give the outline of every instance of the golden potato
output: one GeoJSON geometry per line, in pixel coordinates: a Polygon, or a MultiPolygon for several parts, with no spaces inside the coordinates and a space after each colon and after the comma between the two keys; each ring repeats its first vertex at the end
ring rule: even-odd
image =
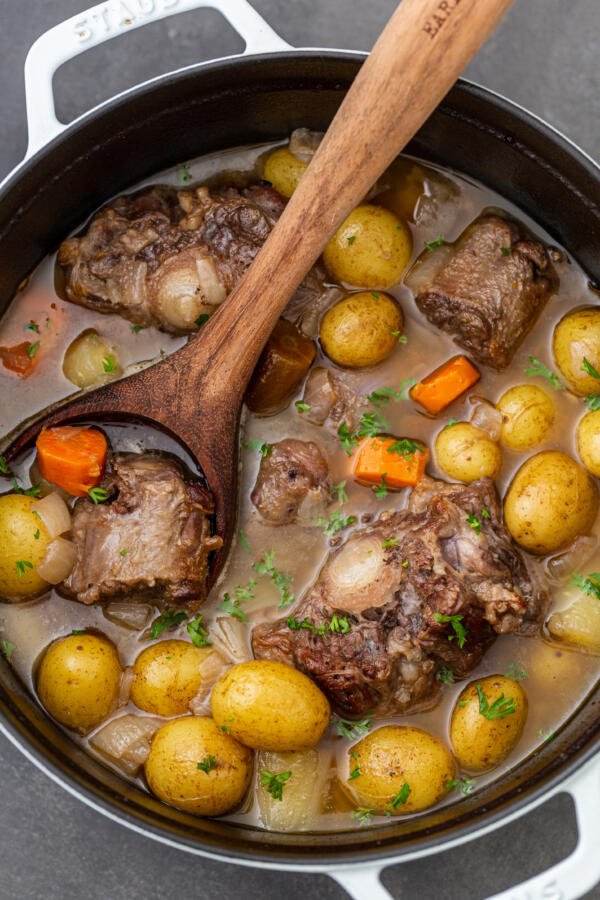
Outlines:
{"type": "Polygon", "coordinates": [[[586,467],[594,476],[600,477],[600,410],[595,410],[587,413],[580,421],[577,428],[577,444],[579,456],[586,467]]]}
{"type": "Polygon", "coordinates": [[[412,249],[412,237],[406,225],[390,210],[370,204],[364,204],[354,209],[328,243],[323,254],[325,265],[336,280],[364,288],[391,287],[399,282],[409,262],[412,249]]]}
{"type": "Polygon", "coordinates": [[[463,689],[453,710],[450,729],[451,742],[455,755],[461,766],[473,772],[481,772],[498,765],[512,750],[520,738],[527,718],[527,697],[519,682],[502,675],[492,675],[472,682],[463,689]]]}
{"type": "Polygon", "coordinates": [[[501,396],[496,405],[502,416],[502,423],[500,440],[505,446],[518,451],[530,449],[543,441],[554,420],[555,412],[552,398],[538,385],[523,384],[512,387],[501,396]]]}
{"type": "Polygon", "coordinates": [[[378,364],[388,357],[397,345],[397,338],[403,328],[403,317],[401,309],[393,298],[383,293],[366,291],[351,294],[338,302],[328,310],[322,320],[320,328],[320,340],[323,350],[332,361],[341,366],[353,368],[360,368],[378,364]]]}
{"type": "Polygon", "coordinates": [[[15,601],[36,596],[48,588],[48,583],[38,575],[35,567],[43,562],[51,538],[40,517],[35,515],[30,507],[37,501],[33,497],[17,494],[0,495],[0,544],[2,548],[0,555],[0,599],[15,601]]]}
{"type": "Polygon", "coordinates": [[[165,640],[148,647],[139,654],[133,666],[134,677],[131,686],[130,695],[133,702],[137,707],[152,714],[169,717],[183,714],[189,711],[189,705],[200,689],[202,679],[200,667],[207,656],[214,652],[211,648],[199,648],[190,642],[178,640],[165,640]]]}
{"type": "Polygon", "coordinates": [[[600,654],[600,603],[596,598],[587,594],[582,593],[567,608],[552,614],[548,620],[547,625],[548,630],[555,639],[584,651],[595,654],[600,654]]]}
{"type": "Polygon", "coordinates": [[[508,489],[504,503],[504,515],[507,526],[514,540],[523,548],[534,554],[545,555],[564,547],[580,535],[589,534],[596,518],[598,507],[598,494],[597,487],[585,469],[565,453],[558,451],[545,451],[532,456],[519,468],[508,489]]]}
{"type": "Polygon", "coordinates": [[[107,638],[91,633],[85,633],[80,635],[72,635],[56,640],[45,650],[37,674],[37,689],[40,701],[46,710],[63,725],[85,734],[99,724],[112,712],[117,703],[122,672],[116,648],[107,638]]]}
{"type": "Polygon", "coordinates": [[[502,463],[502,454],[499,446],[486,432],[466,422],[460,422],[448,427],[444,427],[438,434],[435,441],[435,453],[437,464],[443,472],[451,478],[468,483],[483,477],[495,478],[500,470],[502,463]]]}
{"type": "Polygon", "coordinates": [[[575,393],[582,396],[599,391],[600,383],[583,368],[584,357],[597,371],[600,371],[600,307],[588,307],[568,313],[556,326],[553,338],[553,352],[557,364],[570,389],[575,393]]]}
{"type": "Polygon", "coordinates": [[[359,805],[381,814],[401,815],[421,811],[440,801],[449,790],[448,784],[455,776],[455,765],[450,751],[438,738],[416,727],[395,725],[380,727],[362,739],[349,750],[349,772],[358,768],[360,774],[347,783],[348,788],[357,798],[359,805]]]}
{"type": "Polygon", "coordinates": [[[265,160],[262,177],[272,185],[274,189],[287,198],[291,197],[307,167],[308,163],[300,160],[292,154],[287,147],[282,147],[271,152],[265,160]]]}
{"type": "Polygon", "coordinates": [[[211,816],[220,815],[239,805],[247,790],[252,772],[252,755],[251,751],[223,732],[210,717],[187,716],[170,721],[157,731],[153,738],[149,754],[145,764],[145,773],[150,789],[159,799],[177,808],[194,814],[211,816]]]}
{"type": "Polygon", "coordinates": [[[113,380],[121,375],[122,371],[115,348],[93,330],[87,330],[77,337],[67,348],[63,361],[63,373],[67,379],[80,388],[87,388],[113,380]]]}
{"type": "Polygon", "coordinates": [[[276,661],[252,660],[231,667],[217,682],[211,694],[212,715],[217,724],[226,728],[231,735],[246,745],[261,750],[286,751],[307,749],[316,745],[327,727],[330,717],[330,706],[325,696],[308,677],[296,669],[276,661]]]}

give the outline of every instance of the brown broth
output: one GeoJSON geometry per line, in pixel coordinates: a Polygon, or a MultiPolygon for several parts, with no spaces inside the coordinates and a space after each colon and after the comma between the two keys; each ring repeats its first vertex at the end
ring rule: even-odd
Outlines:
{"type": "MultiPolygon", "coordinates": [[[[41,323],[50,317],[47,335],[42,327],[39,365],[33,376],[22,381],[0,367],[0,433],[6,433],[53,402],[75,391],[61,372],[65,348],[83,329],[94,328],[117,346],[121,363],[129,372],[175,350],[184,342],[151,328],[132,334],[130,323],[114,315],[102,315],[59,300],[54,291],[54,258],[48,258],[33,274],[0,323],[0,345],[11,345],[25,340],[23,326],[32,318],[41,323]]],[[[529,701],[529,715],[522,739],[501,767],[476,778],[476,788],[490,782],[531,754],[570,717],[594,685],[600,671],[597,657],[552,645],[546,638],[499,637],[470,678],[506,671],[513,662],[527,671],[525,686],[529,701]]],[[[259,466],[259,454],[242,449],[239,525],[253,550],[251,554],[237,539],[218,585],[214,588],[203,611],[210,626],[224,593],[256,577],[255,600],[245,605],[251,625],[282,615],[276,608],[280,595],[268,578],[255,576],[251,565],[268,550],[275,550],[277,567],[292,577],[296,598],[313,583],[331,547],[320,529],[292,525],[273,528],[262,521],[248,498],[259,466]]],[[[29,689],[34,690],[32,673],[42,651],[55,638],[76,629],[99,629],[116,643],[123,665],[130,665],[146,644],[139,635],[109,621],[100,607],[90,607],[65,599],[53,590],[41,599],[13,605],[4,604],[0,612],[0,635],[15,645],[11,663],[29,689]]],[[[243,440],[276,441],[289,435],[317,442],[329,463],[333,483],[346,479],[348,498],[343,513],[358,515],[404,507],[408,492],[390,493],[382,500],[352,481],[352,461],[343,453],[336,435],[305,420],[292,403],[281,414],[263,419],[247,413],[243,425],[243,440]]],[[[393,291],[404,309],[406,344],[399,344],[390,357],[376,368],[350,375],[363,396],[376,388],[423,376],[458,351],[450,337],[432,329],[416,308],[409,290],[402,284],[393,291]]],[[[552,364],[551,337],[555,324],[569,308],[598,303],[583,272],[566,257],[556,265],[561,287],[548,304],[508,370],[499,374],[485,369],[473,393],[494,403],[507,387],[527,380],[524,374],[529,354],[552,364]]],[[[455,173],[439,170],[456,188],[456,193],[442,209],[442,217],[425,226],[411,226],[414,242],[413,259],[441,233],[450,242],[486,207],[499,207],[526,224],[538,237],[552,243],[544,231],[496,193],[455,173]]],[[[388,404],[384,411],[393,431],[431,444],[447,418],[470,419],[469,398],[457,402],[436,420],[423,416],[409,400],[388,404]]],[[[233,172],[239,181],[256,176],[256,161],[268,146],[237,149],[199,159],[187,165],[193,181],[208,182],[233,172]]],[[[556,420],[541,449],[560,449],[576,457],[575,425],[582,412],[582,402],[567,392],[555,392],[556,420]]],[[[137,426],[106,427],[114,450],[156,449],[178,454],[189,464],[178,445],[165,436],[137,426]]],[[[461,684],[445,686],[434,709],[385,721],[419,726],[448,742],[449,717],[461,684]]],[[[351,817],[352,804],[336,790],[309,827],[313,831],[359,827],[351,817]]],[[[336,759],[341,782],[347,779],[347,752],[352,742],[327,732],[321,744],[324,758],[336,759]]],[[[496,483],[501,496],[526,455],[503,449],[503,466],[496,483]]],[[[230,820],[262,826],[255,786],[242,810],[228,816],[230,820]]],[[[574,595],[568,588],[554,588],[553,607],[564,606],[574,595]]],[[[146,181],[179,184],[177,167],[146,181]]],[[[27,479],[31,456],[21,461],[18,473],[27,479]]],[[[600,550],[589,564],[589,570],[600,570],[600,550]]],[[[436,170],[429,170],[428,190],[435,190],[436,170]]],[[[452,791],[443,803],[460,803],[460,795],[452,791]]],[[[432,476],[444,477],[432,461],[427,469],[432,476]]],[[[86,738],[70,735],[95,755],[86,738]]],[[[184,626],[182,633],[165,632],[163,638],[186,637],[184,626]]],[[[141,712],[130,704],[114,713],[141,712]]],[[[315,365],[332,365],[319,353],[315,365]]]]}

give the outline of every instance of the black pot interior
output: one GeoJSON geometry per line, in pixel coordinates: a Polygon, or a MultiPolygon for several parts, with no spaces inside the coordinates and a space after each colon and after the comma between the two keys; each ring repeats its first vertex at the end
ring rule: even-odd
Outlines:
{"type": "MultiPolygon", "coordinates": [[[[0,311],[5,309],[21,280],[106,198],[177,162],[228,147],[283,138],[300,125],[323,131],[333,116],[363,57],[353,54],[302,52],[217,63],[168,77],[112,103],[74,127],[28,163],[5,186],[0,196],[0,311]]],[[[557,738],[515,770],[466,801],[383,827],[315,835],[267,833],[223,821],[194,818],[166,806],[121,779],[88,756],[44,716],[3,660],[0,688],[0,709],[8,732],[36,758],[85,797],[124,820],[185,846],[226,856],[300,865],[404,855],[478,829],[538,796],[593,753],[598,745],[600,689],[595,690],[557,738]]],[[[450,93],[407,148],[415,155],[454,168],[487,184],[528,213],[569,250],[595,283],[600,283],[600,173],[591,161],[541,123],[484,90],[461,82],[450,93]]]]}

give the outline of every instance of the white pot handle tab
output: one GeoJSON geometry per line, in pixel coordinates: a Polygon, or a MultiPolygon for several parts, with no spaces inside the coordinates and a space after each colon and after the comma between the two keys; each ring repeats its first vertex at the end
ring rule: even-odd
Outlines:
{"type": "Polygon", "coordinates": [[[25,62],[25,85],[27,120],[29,141],[26,160],[67,127],[56,119],[52,81],[55,72],[62,64],[81,53],[125,32],[172,15],[200,8],[211,8],[220,12],[247,45],[241,55],[294,49],[274,31],[246,0],[107,0],[60,23],[42,34],[31,47],[25,62]]]}
{"type": "MultiPolygon", "coordinates": [[[[487,900],[576,900],[592,889],[600,880],[600,768],[598,758],[594,758],[574,774],[569,780],[553,791],[553,794],[567,792],[572,796],[575,806],[579,836],[577,845],[570,855],[547,870],[505,891],[488,896],[487,900]]],[[[353,900],[394,900],[381,883],[380,877],[385,865],[352,866],[342,870],[329,871],[329,875],[344,888],[353,900]]],[[[505,819],[493,828],[483,830],[488,832],[507,823],[505,819]]],[[[449,888],[447,896],[452,897],[452,892],[449,888]]],[[[440,851],[448,848],[440,845],[440,851]]]]}

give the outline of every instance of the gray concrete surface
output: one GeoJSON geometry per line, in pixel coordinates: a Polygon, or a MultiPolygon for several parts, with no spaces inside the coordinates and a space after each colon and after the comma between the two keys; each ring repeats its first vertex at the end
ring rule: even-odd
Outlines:
{"type": "MultiPolygon", "coordinates": [[[[0,808],[0,899],[59,900],[158,900],[164,898],[200,898],[204,900],[305,900],[339,900],[345,893],[326,877],[262,872],[200,860],[156,844],[97,815],[50,782],[5,741],[0,741],[2,784],[0,808]]],[[[517,0],[511,13],[468,70],[468,77],[507,95],[555,125],[597,158],[600,154],[600,69],[598,65],[600,0],[517,0]]],[[[428,900],[479,900],[536,873],[569,853],[576,843],[576,827],[570,799],[560,795],[529,816],[485,838],[426,861],[388,868],[383,880],[394,897],[428,900]]],[[[55,79],[60,116],[66,121],[123,87],[173,68],[236,50],[240,43],[216,13],[205,11],[169,19],[112,42],[64,66],[55,79]]],[[[0,0],[0,178],[20,160],[26,145],[22,64],[29,45],[46,28],[86,7],[85,0],[0,0]]],[[[396,4],[392,0],[255,0],[255,6],[286,39],[297,45],[368,49],[396,4]]],[[[600,899],[599,886],[587,896],[600,899]]]]}

